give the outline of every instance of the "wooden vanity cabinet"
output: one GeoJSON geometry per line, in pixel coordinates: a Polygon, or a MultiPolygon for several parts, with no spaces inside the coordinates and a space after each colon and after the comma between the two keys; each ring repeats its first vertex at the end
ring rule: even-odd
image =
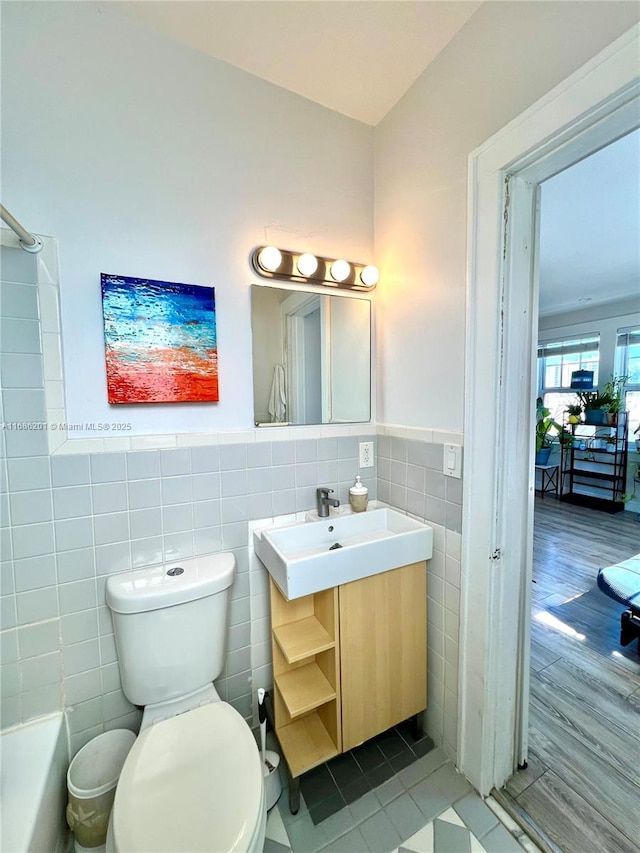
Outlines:
{"type": "Polygon", "coordinates": [[[330,758],[353,747],[426,708],[426,562],[420,562],[290,601],[284,597],[274,582],[270,580],[275,730],[293,779],[330,758]]]}
{"type": "Polygon", "coordinates": [[[339,588],[342,725],[343,751],[348,750],[426,708],[426,568],[424,563],[417,563],[347,584],[339,588]]]}

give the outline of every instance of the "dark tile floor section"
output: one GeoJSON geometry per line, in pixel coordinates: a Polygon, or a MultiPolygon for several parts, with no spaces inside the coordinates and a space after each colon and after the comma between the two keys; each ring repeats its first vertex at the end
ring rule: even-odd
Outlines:
{"type": "Polygon", "coordinates": [[[415,741],[412,731],[412,724],[408,721],[388,730],[350,751],[342,754],[303,775],[300,780],[301,790],[308,807],[312,821],[316,825],[357,800],[369,791],[375,789],[433,749],[433,741],[424,734],[415,741]]]}

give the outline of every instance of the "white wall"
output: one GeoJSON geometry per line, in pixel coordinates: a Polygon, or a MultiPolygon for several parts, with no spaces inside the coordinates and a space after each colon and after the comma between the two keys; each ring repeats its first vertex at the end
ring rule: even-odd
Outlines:
{"type": "Polygon", "coordinates": [[[378,384],[377,418],[384,423],[460,431],[463,422],[467,161],[470,152],[637,21],[638,6],[625,2],[485,3],[375,130],[375,199],[376,257],[381,273],[376,312],[381,319],[377,332],[378,384]]]}
{"type": "Polygon", "coordinates": [[[249,283],[255,279],[247,262],[252,248],[267,238],[280,246],[338,257],[372,259],[372,129],[150,31],[117,14],[117,3],[20,3],[2,4],[2,139],[3,203],[32,231],[55,236],[59,243],[68,420],[73,421],[132,421],[132,434],[243,429],[253,426],[249,283]],[[214,286],[216,290],[220,384],[220,404],[111,407],[107,405],[99,272],[113,273],[214,286]]]}

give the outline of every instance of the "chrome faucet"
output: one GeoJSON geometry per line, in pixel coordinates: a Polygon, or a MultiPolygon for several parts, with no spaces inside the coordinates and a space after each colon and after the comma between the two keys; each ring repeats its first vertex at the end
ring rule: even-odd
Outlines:
{"type": "Polygon", "coordinates": [[[329,495],[333,493],[333,489],[326,487],[320,487],[316,489],[318,518],[325,518],[329,516],[329,507],[337,507],[341,504],[339,500],[330,498],[329,495]]]}

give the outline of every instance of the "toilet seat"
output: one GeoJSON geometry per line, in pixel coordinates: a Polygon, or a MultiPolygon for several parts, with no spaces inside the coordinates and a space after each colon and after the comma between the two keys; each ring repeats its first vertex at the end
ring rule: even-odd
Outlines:
{"type": "Polygon", "coordinates": [[[128,756],[119,780],[113,810],[113,841],[117,853],[161,853],[183,851],[191,853],[227,853],[261,849],[266,817],[262,768],[256,743],[247,724],[237,711],[225,702],[213,702],[178,716],[156,723],[141,733],[128,756]]]}

